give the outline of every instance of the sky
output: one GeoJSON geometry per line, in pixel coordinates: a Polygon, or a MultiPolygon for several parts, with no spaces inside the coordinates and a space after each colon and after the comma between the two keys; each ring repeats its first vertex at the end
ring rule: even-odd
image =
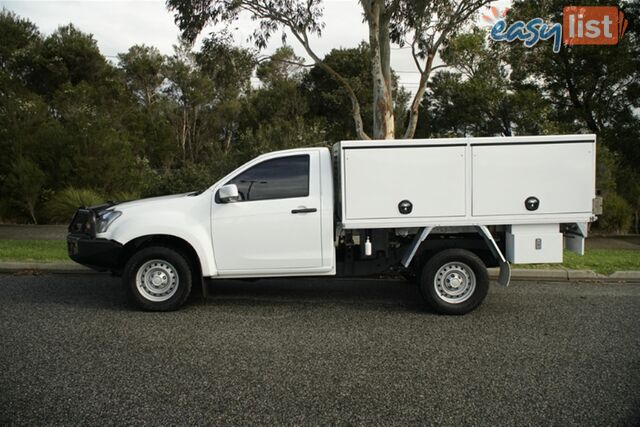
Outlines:
{"type": "MultiPolygon", "coordinates": [[[[172,46],[177,43],[179,32],[172,15],[167,9],[163,0],[114,0],[110,1],[92,0],[77,1],[61,0],[0,0],[0,6],[34,22],[43,34],[49,34],[62,25],[72,23],[82,31],[93,35],[103,55],[115,63],[117,54],[126,52],[131,45],[144,44],[157,47],[163,54],[171,54],[173,50],[172,46]]],[[[355,0],[324,0],[324,18],[325,28],[321,38],[313,37],[312,48],[322,57],[332,49],[354,47],[367,37],[367,27],[362,21],[361,5],[355,0]]],[[[392,67],[399,76],[401,84],[411,91],[415,90],[420,79],[409,51],[405,48],[394,47],[391,56],[392,67]]],[[[253,47],[247,39],[257,24],[246,17],[234,23],[231,28],[236,44],[253,47]]],[[[276,35],[262,54],[269,54],[282,44],[280,36],[276,35]]],[[[308,58],[295,39],[290,37],[289,42],[299,57],[308,58]]],[[[215,29],[210,27],[203,32],[204,35],[215,29]]]]}

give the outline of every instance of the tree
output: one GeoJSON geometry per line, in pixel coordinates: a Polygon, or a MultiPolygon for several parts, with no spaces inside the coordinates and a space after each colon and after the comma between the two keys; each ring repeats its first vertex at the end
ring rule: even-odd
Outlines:
{"type": "Polygon", "coordinates": [[[261,59],[255,74],[261,79],[262,87],[251,90],[246,96],[239,122],[240,133],[237,143],[237,150],[234,159],[240,163],[265,152],[312,145],[324,145],[326,140],[324,122],[311,112],[309,106],[310,98],[302,83],[309,73],[300,64],[300,60],[289,46],[280,47],[271,57],[261,59]]]}
{"type": "MultiPolygon", "coordinates": [[[[470,19],[473,14],[490,0],[362,0],[363,15],[368,27],[369,60],[372,85],[372,109],[373,137],[377,139],[389,139],[395,136],[394,98],[390,60],[391,42],[410,45],[416,65],[421,75],[419,87],[410,108],[407,128],[404,133],[405,138],[413,137],[418,120],[419,105],[427,86],[437,51],[448,37],[470,19]]],[[[322,34],[322,6],[320,0],[292,0],[277,2],[265,0],[167,0],[168,8],[175,12],[178,24],[186,40],[194,40],[207,23],[227,24],[238,18],[242,12],[249,13],[260,25],[253,35],[253,39],[259,48],[266,46],[267,40],[278,30],[287,29],[300,44],[315,64],[343,86],[351,105],[351,115],[355,125],[355,132],[359,139],[370,139],[370,135],[365,132],[361,109],[362,104],[350,82],[341,74],[320,58],[311,45],[309,36],[322,34]]]]}
{"type": "MultiPolygon", "coordinates": [[[[557,54],[545,43],[539,43],[532,48],[528,48],[519,43],[508,44],[508,59],[513,71],[513,80],[525,82],[533,85],[554,103],[560,120],[573,121],[576,125],[597,134],[610,125],[614,114],[640,107],[640,34],[630,30],[616,46],[564,46],[557,54]]],[[[564,2],[557,0],[542,2],[530,2],[519,0],[514,3],[507,16],[508,21],[522,20],[527,21],[535,17],[540,17],[549,22],[561,22],[564,2]]],[[[621,3],[627,17],[632,22],[637,22],[637,9],[627,8],[621,3]]],[[[592,5],[610,5],[605,1],[590,1],[592,5]]]]}
{"type": "Polygon", "coordinates": [[[430,90],[424,97],[423,102],[427,107],[423,114],[428,115],[430,120],[422,120],[423,126],[418,129],[418,134],[425,137],[429,135],[476,136],[526,134],[543,134],[555,130],[548,118],[551,108],[551,104],[532,87],[512,81],[508,65],[503,59],[500,48],[496,43],[488,43],[488,34],[482,29],[475,27],[470,31],[458,34],[450,39],[440,51],[441,58],[448,67],[446,71],[439,71],[434,74],[430,90]]]}
{"type": "Polygon", "coordinates": [[[150,108],[158,98],[160,85],[164,82],[166,73],[165,58],[157,48],[143,45],[133,45],[126,53],[118,55],[119,63],[119,67],[124,71],[127,85],[132,92],[136,94],[146,108],[150,108]]]}
{"type": "MultiPolygon", "coordinates": [[[[0,53],[0,69],[8,73],[15,73],[25,65],[25,60],[38,44],[42,43],[42,38],[36,26],[28,20],[20,18],[15,14],[3,8],[0,12],[0,53]]],[[[14,78],[22,78],[19,72],[14,78]]]]}
{"type": "Polygon", "coordinates": [[[91,83],[103,81],[106,75],[111,69],[106,60],[100,52],[96,42],[92,35],[83,33],[70,23],[69,25],[60,27],[44,40],[41,48],[33,58],[33,63],[28,72],[28,87],[34,91],[48,98],[62,85],[67,82],[75,85],[83,81],[91,83]]]}
{"type": "Polygon", "coordinates": [[[634,212],[633,230],[636,234],[640,233],[640,171],[636,169],[632,169],[631,167],[624,167],[620,169],[618,177],[619,187],[620,194],[628,201],[630,206],[634,212]]]}
{"type": "Polygon", "coordinates": [[[190,45],[183,43],[175,47],[175,53],[168,61],[168,82],[164,92],[176,106],[170,116],[178,144],[182,153],[182,162],[194,163],[204,155],[206,150],[210,154],[220,149],[228,151],[234,136],[238,133],[237,126],[240,106],[238,102],[239,96],[247,91],[254,65],[253,55],[247,50],[230,46],[229,38],[213,36],[204,40],[200,52],[193,52],[190,45]]]}
{"type": "Polygon", "coordinates": [[[3,192],[6,196],[10,205],[12,204],[19,210],[26,211],[33,222],[37,224],[36,208],[45,180],[45,174],[34,162],[24,157],[20,157],[15,160],[11,166],[9,174],[4,181],[3,192]]]}
{"type": "Polygon", "coordinates": [[[285,45],[277,49],[273,55],[260,62],[256,70],[256,75],[266,87],[272,87],[284,82],[299,82],[304,74],[302,65],[303,59],[295,55],[293,48],[285,45]]]}
{"type": "Polygon", "coordinates": [[[200,113],[207,103],[208,94],[213,90],[212,83],[198,72],[195,56],[188,45],[182,44],[174,47],[175,54],[168,61],[168,75],[169,83],[164,91],[177,106],[170,116],[173,124],[176,139],[181,150],[183,163],[188,161],[193,162],[198,153],[200,144],[198,137],[200,133],[200,128],[206,124],[200,121],[200,113]]]}
{"type": "MultiPolygon", "coordinates": [[[[310,69],[309,73],[304,77],[303,86],[307,96],[311,116],[319,116],[325,118],[329,141],[338,141],[344,139],[358,139],[359,136],[353,126],[353,120],[350,113],[350,102],[343,85],[341,85],[321,67],[316,65],[310,69]]],[[[323,58],[323,62],[337,72],[347,81],[362,105],[362,130],[369,135],[373,129],[373,84],[370,76],[369,65],[369,50],[367,44],[363,42],[357,48],[339,49],[333,49],[323,58]]]]}
{"type": "Polygon", "coordinates": [[[177,149],[169,116],[171,106],[163,92],[163,84],[167,82],[167,58],[159,52],[157,48],[143,45],[134,45],[125,53],[118,55],[120,68],[126,85],[137,101],[137,107],[131,112],[127,127],[136,143],[134,148],[138,155],[148,159],[152,168],[169,169],[173,163],[177,149]]]}
{"type": "MultiPolygon", "coordinates": [[[[328,140],[333,142],[346,139],[358,139],[352,124],[349,102],[344,87],[329,75],[320,66],[313,66],[304,77],[302,83],[309,105],[309,117],[321,117],[325,119],[328,140]]],[[[350,84],[362,104],[363,120],[363,129],[369,135],[373,129],[373,101],[372,82],[369,69],[369,49],[367,44],[362,42],[357,48],[332,49],[322,60],[342,75],[350,84]]],[[[398,85],[398,77],[392,72],[392,87],[395,94],[394,105],[394,116],[397,124],[404,124],[406,108],[410,94],[398,85]]]]}
{"type": "Polygon", "coordinates": [[[210,95],[209,108],[215,110],[217,120],[211,123],[215,125],[213,131],[217,134],[217,138],[225,152],[229,151],[233,138],[239,134],[238,125],[241,113],[241,105],[240,98],[250,90],[250,79],[256,63],[254,52],[249,50],[232,46],[230,36],[225,33],[217,35],[213,34],[204,40],[200,52],[196,53],[196,59],[201,71],[212,83],[214,90],[210,95]]]}
{"type": "Polygon", "coordinates": [[[256,70],[256,74],[263,86],[250,92],[247,98],[246,110],[243,114],[242,127],[256,128],[256,125],[279,119],[286,121],[293,119],[299,119],[308,118],[309,122],[315,121],[314,117],[307,116],[309,109],[309,100],[302,86],[302,81],[307,77],[307,72],[298,64],[301,58],[296,57],[291,47],[286,46],[277,50],[273,56],[260,62],[256,70]]]}

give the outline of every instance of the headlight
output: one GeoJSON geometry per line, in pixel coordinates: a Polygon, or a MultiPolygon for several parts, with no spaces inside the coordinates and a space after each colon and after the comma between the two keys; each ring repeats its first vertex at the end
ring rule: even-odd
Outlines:
{"type": "Polygon", "coordinates": [[[108,211],[100,212],[96,220],[96,229],[97,233],[102,233],[106,232],[109,227],[116,219],[122,215],[122,212],[115,210],[106,210],[108,211]]]}

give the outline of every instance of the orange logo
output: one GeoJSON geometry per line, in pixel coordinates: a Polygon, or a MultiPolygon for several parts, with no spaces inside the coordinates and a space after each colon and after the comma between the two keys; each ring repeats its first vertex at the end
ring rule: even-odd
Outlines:
{"type": "Polygon", "coordinates": [[[614,6],[566,6],[563,10],[563,41],[565,45],[613,45],[617,44],[624,34],[628,25],[628,21],[624,18],[624,13],[614,6]]]}

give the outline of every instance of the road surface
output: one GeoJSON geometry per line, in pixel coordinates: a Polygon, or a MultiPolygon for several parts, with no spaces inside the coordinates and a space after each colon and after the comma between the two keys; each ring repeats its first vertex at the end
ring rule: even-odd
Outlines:
{"type": "Polygon", "coordinates": [[[250,283],[229,281],[212,283],[209,300],[195,299],[180,311],[171,313],[144,313],[129,306],[117,279],[104,276],[0,276],[0,424],[264,424],[479,424],[637,425],[640,420],[640,285],[620,284],[514,283],[508,290],[493,286],[483,306],[465,317],[439,316],[422,310],[416,288],[400,281],[349,280],[267,280],[250,283]]]}

